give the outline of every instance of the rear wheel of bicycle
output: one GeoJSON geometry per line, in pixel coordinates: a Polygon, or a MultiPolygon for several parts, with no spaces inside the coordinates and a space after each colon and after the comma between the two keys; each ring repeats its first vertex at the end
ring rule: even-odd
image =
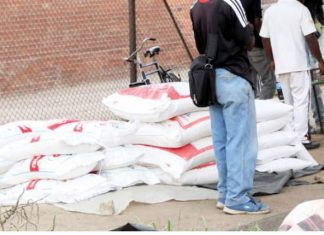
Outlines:
{"type": "Polygon", "coordinates": [[[180,82],[181,80],[181,78],[176,75],[175,74],[171,72],[172,73],[166,73],[165,77],[165,81],[168,82],[180,82]]]}

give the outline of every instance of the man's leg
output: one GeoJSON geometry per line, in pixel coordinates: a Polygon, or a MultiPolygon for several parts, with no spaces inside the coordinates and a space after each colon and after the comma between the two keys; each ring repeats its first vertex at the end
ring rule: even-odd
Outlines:
{"type": "Polygon", "coordinates": [[[260,48],[254,48],[253,50],[249,52],[249,59],[252,65],[258,74],[257,78],[258,80],[258,85],[260,82],[260,91],[257,93],[259,94],[257,98],[262,99],[271,99],[274,97],[275,91],[275,85],[276,79],[275,74],[271,71],[267,58],[265,54],[264,49],[260,48]]]}
{"type": "Polygon", "coordinates": [[[293,130],[299,133],[299,136],[302,142],[307,149],[312,149],[317,148],[320,146],[318,142],[311,142],[308,133],[308,115],[310,94],[310,90],[311,84],[309,72],[305,71],[306,72],[298,72],[282,74],[277,77],[282,86],[285,103],[293,106],[293,130]]]}
{"type": "Polygon", "coordinates": [[[318,114],[316,105],[315,96],[315,95],[312,89],[311,90],[311,107],[313,115],[314,121],[315,119],[316,129],[320,130],[319,129],[320,127],[319,115],[321,115],[321,120],[323,124],[324,122],[324,108],[323,101],[321,96],[322,92],[320,87],[319,86],[315,86],[315,88],[317,96],[316,98],[317,98],[320,114],[318,114]]]}
{"type": "MultiPolygon", "coordinates": [[[[218,184],[217,188],[218,192],[218,200],[217,207],[221,209],[223,208],[225,203],[227,191],[226,181],[227,179],[227,173],[226,154],[225,149],[226,151],[226,131],[225,124],[223,116],[223,106],[219,103],[209,107],[210,112],[211,126],[211,130],[217,167],[219,176],[218,184]]],[[[223,72],[219,71],[217,75],[216,86],[217,88],[222,82],[221,77],[223,72]]],[[[217,96],[222,92],[217,90],[217,96]]]]}
{"type": "MultiPolygon", "coordinates": [[[[258,202],[251,196],[257,153],[257,141],[255,107],[254,93],[250,84],[244,79],[231,73],[224,69],[217,69],[217,98],[222,108],[222,112],[226,131],[226,144],[225,149],[215,146],[216,149],[218,148],[223,151],[225,150],[227,171],[226,186],[227,191],[224,212],[232,214],[262,214],[270,212],[269,208],[264,203],[258,202]]],[[[216,150],[216,155],[220,153],[216,150]]],[[[219,151],[223,155],[224,152],[219,151]]]]}
{"type": "Polygon", "coordinates": [[[308,134],[308,114],[310,98],[310,93],[311,83],[309,71],[303,71],[301,72],[295,72],[291,73],[290,82],[291,94],[293,98],[294,114],[294,124],[295,130],[299,135],[302,142],[308,134]]]}
{"type": "MultiPolygon", "coordinates": [[[[224,69],[217,69],[217,93],[218,101],[222,110],[217,113],[222,114],[224,119],[218,118],[219,125],[224,125],[226,129],[226,139],[222,140],[215,139],[216,155],[225,155],[226,159],[227,173],[227,187],[226,204],[228,206],[246,203],[250,200],[249,195],[252,189],[253,183],[253,179],[257,154],[257,144],[256,127],[255,112],[254,95],[250,84],[244,79],[232,74],[224,69]],[[216,145],[221,143],[221,147],[216,145]],[[225,140],[226,145],[223,144],[225,140]]],[[[218,126],[218,127],[221,133],[225,130],[218,126]]],[[[219,131],[215,125],[215,132],[219,131]]],[[[214,123],[217,119],[213,116],[214,123]]],[[[216,156],[217,160],[221,157],[216,156]]],[[[216,133],[212,136],[218,135],[216,133]]],[[[221,138],[220,134],[218,137],[221,138]]]]}

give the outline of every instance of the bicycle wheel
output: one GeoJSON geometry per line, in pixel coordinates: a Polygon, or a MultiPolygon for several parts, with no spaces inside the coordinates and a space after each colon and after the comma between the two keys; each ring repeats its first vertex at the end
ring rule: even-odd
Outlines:
{"type": "Polygon", "coordinates": [[[171,71],[170,73],[166,73],[164,80],[167,82],[180,82],[181,80],[182,79],[173,73],[171,71]]]}

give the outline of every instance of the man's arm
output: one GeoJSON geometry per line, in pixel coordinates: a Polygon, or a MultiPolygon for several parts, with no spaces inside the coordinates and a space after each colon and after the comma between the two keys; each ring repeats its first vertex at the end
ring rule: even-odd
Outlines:
{"type": "Polygon", "coordinates": [[[192,29],[194,34],[195,42],[197,50],[200,53],[198,54],[202,54],[206,53],[204,51],[203,44],[201,39],[201,35],[198,34],[200,33],[196,31],[199,30],[195,28],[195,22],[193,16],[193,7],[190,11],[190,17],[192,24],[192,29]]]}
{"type": "Polygon", "coordinates": [[[305,7],[303,10],[301,20],[301,29],[308,45],[308,47],[310,51],[316,59],[317,59],[320,71],[320,74],[324,75],[324,63],[316,36],[315,34],[316,30],[314,22],[311,16],[311,14],[309,10],[305,7]]]}
{"type": "Polygon", "coordinates": [[[272,51],[271,43],[270,38],[266,38],[262,37],[262,43],[267,57],[269,61],[270,67],[272,71],[275,71],[275,64],[272,51]]]}
{"type": "Polygon", "coordinates": [[[316,39],[315,33],[311,33],[311,34],[305,36],[306,41],[308,45],[309,49],[313,55],[317,60],[319,65],[320,73],[322,75],[324,75],[324,63],[320,49],[317,38],[316,39]]]}
{"type": "Polygon", "coordinates": [[[254,14],[254,22],[253,22],[255,30],[259,33],[261,28],[262,22],[262,14],[261,1],[259,0],[254,0],[253,10],[254,14]]]}
{"type": "Polygon", "coordinates": [[[236,39],[248,50],[252,50],[255,44],[255,39],[253,31],[254,29],[253,25],[247,22],[243,25],[234,13],[232,13],[232,22],[234,25],[234,34],[236,39]]]}

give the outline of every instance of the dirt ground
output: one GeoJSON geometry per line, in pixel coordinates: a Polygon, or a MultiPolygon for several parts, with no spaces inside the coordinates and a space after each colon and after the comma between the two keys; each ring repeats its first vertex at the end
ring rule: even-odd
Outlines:
{"type": "MultiPolygon", "coordinates": [[[[49,230],[53,227],[54,217],[55,215],[55,223],[54,227],[56,231],[108,231],[128,223],[134,223],[144,225],[153,226],[159,230],[186,231],[208,231],[241,230],[257,231],[255,230],[276,230],[287,213],[293,209],[296,205],[302,202],[315,199],[324,198],[324,184],[312,184],[300,186],[285,187],[281,193],[276,195],[258,197],[263,201],[271,206],[272,213],[265,215],[238,215],[234,216],[225,214],[216,208],[216,200],[194,201],[185,202],[171,201],[152,205],[136,203],[132,203],[122,214],[113,216],[99,216],[79,213],[69,212],[51,205],[40,205],[39,210],[39,221],[37,221],[36,215],[30,220],[37,225],[37,229],[43,231],[49,230]]],[[[317,135],[312,138],[321,142],[321,148],[311,151],[312,155],[316,158],[319,163],[324,164],[324,135],[317,135]]],[[[301,178],[299,179],[314,182],[314,176],[321,177],[324,181],[324,171],[318,172],[318,174],[301,178]]],[[[35,227],[29,226],[32,231],[35,227]]]]}

